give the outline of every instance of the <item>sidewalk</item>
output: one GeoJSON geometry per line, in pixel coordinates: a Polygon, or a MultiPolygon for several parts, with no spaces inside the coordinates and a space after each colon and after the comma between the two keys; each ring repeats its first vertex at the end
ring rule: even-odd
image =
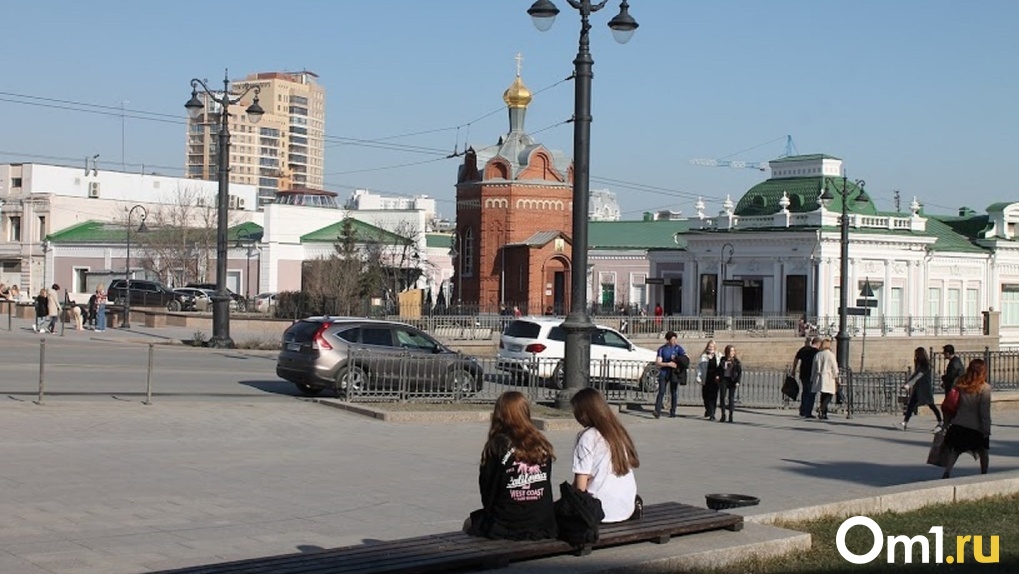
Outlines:
{"type": "MultiPolygon", "coordinates": [[[[240,399],[213,403],[62,402],[39,406],[15,399],[0,403],[0,572],[7,574],[135,573],[455,530],[477,505],[477,461],[486,430],[484,423],[389,424],[298,399],[268,402],[240,399]]],[[[896,417],[868,416],[824,422],[798,420],[788,412],[737,412],[737,424],[719,424],[691,418],[653,420],[646,412],[621,415],[637,443],[642,463],[637,472],[638,487],[647,504],[670,499],[703,506],[705,493],[728,492],[759,496],[762,504],[742,510],[755,515],[862,497],[918,482],[932,486],[970,480],[978,471],[972,459],[962,458],[952,481],[939,481],[940,469],[925,465],[931,419],[921,414],[907,433],[890,428],[896,417]]],[[[1019,475],[1019,412],[996,412],[989,479],[1019,475]]],[[[680,539],[664,546],[647,544],[599,553],[550,568],[560,571],[579,571],[626,559],[668,558],[693,544],[680,539]]],[[[568,480],[574,430],[548,431],[557,452],[552,482],[568,480]]],[[[744,534],[719,533],[719,544],[738,544],[744,534]]]]}
{"type": "MultiPolygon", "coordinates": [[[[99,340],[122,342],[168,344],[180,344],[184,341],[194,339],[197,330],[207,339],[212,335],[211,330],[169,326],[157,327],[146,327],[141,320],[133,320],[129,329],[120,328],[119,323],[108,325],[106,331],[98,332],[87,329],[75,331],[73,323],[56,324],[56,334],[40,334],[32,330],[33,320],[12,318],[8,329],[8,317],[0,315],[0,339],[9,336],[13,337],[21,335],[52,337],[61,337],[66,339],[99,340]]],[[[270,328],[249,326],[246,321],[232,321],[230,327],[230,334],[237,345],[245,346],[249,343],[275,341],[281,338],[286,325],[270,328]]]]}

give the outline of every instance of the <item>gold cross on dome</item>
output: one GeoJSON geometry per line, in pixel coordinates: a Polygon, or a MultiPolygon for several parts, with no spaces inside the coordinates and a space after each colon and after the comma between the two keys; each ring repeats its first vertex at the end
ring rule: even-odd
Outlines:
{"type": "Polygon", "coordinates": [[[517,77],[521,77],[522,66],[522,62],[523,58],[522,54],[518,52],[515,57],[516,63],[516,73],[517,77]]]}

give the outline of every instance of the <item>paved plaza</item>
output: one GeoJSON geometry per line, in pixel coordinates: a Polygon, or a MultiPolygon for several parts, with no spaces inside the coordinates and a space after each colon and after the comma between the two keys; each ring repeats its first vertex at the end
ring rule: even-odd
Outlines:
{"type": "MultiPolygon", "coordinates": [[[[146,332],[75,333],[74,340],[49,340],[48,355],[58,366],[66,355],[87,368],[53,367],[54,376],[82,376],[81,394],[69,388],[36,406],[31,395],[39,336],[22,329],[0,332],[0,392],[0,571],[5,574],[136,573],[243,558],[297,552],[454,530],[477,505],[477,462],[487,427],[481,423],[394,424],[382,422],[296,397],[289,384],[275,379],[271,354],[159,348],[158,383],[168,394],[145,406],[137,395],[104,391],[137,379],[136,367],[144,362],[146,332]]],[[[940,469],[924,464],[933,420],[923,411],[907,433],[890,428],[896,416],[861,416],[827,422],[797,420],[794,411],[737,412],[737,425],[700,421],[697,410],[689,407],[681,418],[654,420],[647,411],[621,414],[634,437],[643,463],[637,472],[638,488],[647,503],[673,500],[702,506],[705,494],[715,492],[749,493],[762,500],[746,514],[764,513],[872,495],[884,488],[918,482],[939,483],[940,469]]],[[[1019,411],[996,412],[992,440],[991,476],[1019,475],[1019,411]]],[[[574,428],[548,432],[558,454],[553,481],[568,480],[574,428]]],[[[669,544],[599,552],[573,562],[577,567],[595,564],[610,553],[665,555],[682,549],[682,538],[669,544]]],[[[976,462],[964,457],[955,471],[960,481],[978,473],[976,462]]],[[[514,567],[520,572],[538,568],[533,564],[514,567]]]]}

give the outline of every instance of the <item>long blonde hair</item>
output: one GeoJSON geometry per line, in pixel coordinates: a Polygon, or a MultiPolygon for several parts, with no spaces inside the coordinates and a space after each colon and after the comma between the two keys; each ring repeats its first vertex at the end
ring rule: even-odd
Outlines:
{"type": "Polygon", "coordinates": [[[709,349],[714,345],[715,347],[715,351],[717,354],[717,345],[714,339],[709,339],[707,342],[702,354],[705,355],[709,353],[709,349]]]}
{"type": "Polygon", "coordinates": [[[586,428],[592,427],[598,430],[609,446],[610,450],[613,474],[617,476],[623,476],[634,468],[638,468],[640,464],[638,455],[631,437],[625,428],[611,411],[603,396],[594,388],[584,388],[576,393],[571,401],[575,418],[580,424],[586,428]]]}

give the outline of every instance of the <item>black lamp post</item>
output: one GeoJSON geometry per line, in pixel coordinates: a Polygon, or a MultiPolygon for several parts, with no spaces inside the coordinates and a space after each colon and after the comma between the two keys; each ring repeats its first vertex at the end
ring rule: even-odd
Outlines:
{"type": "Polygon", "coordinates": [[[146,226],[147,210],[141,205],[134,205],[129,210],[127,216],[127,224],[126,255],[124,313],[120,328],[126,329],[131,327],[130,323],[131,301],[130,281],[131,277],[131,220],[133,213],[137,210],[141,210],[140,221],[140,225],[137,231],[140,233],[144,233],[148,231],[146,226]]]}
{"type": "Polygon", "coordinates": [[[205,81],[196,78],[191,80],[192,96],[185,106],[192,120],[197,120],[205,110],[205,105],[198,98],[199,86],[209,99],[220,106],[220,128],[218,136],[218,181],[216,291],[213,297],[213,333],[208,343],[210,347],[225,348],[232,348],[234,344],[230,336],[230,326],[229,305],[231,298],[226,288],[227,263],[228,259],[227,244],[229,184],[230,139],[229,128],[229,107],[239,103],[248,92],[254,90],[255,94],[253,102],[245,111],[251,123],[257,123],[265,111],[260,107],[258,95],[261,89],[256,86],[248,86],[240,95],[231,95],[229,78],[225,72],[222,92],[215,92],[208,87],[205,81]]]}
{"type": "MultiPolygon", "coordinates": [[[[250,287],[251,278],[250,267],[250,261],[252,252],[256,247],[258,240],[250,235],[250,233],[246,228],[241,228],[237,230],[236,248],[246,248],[246,266],[245,271],[246,275],[245,290],[245,298],[249,303],[252,297],[250,287]]],[[[256,287],[260,281],[256,279],[256,287]]]]}
{"type": "MultiPolygon", "coordinates": [[[[557,397],[556,404],[559,409],[569,409],[571,397],[588,384],[590,372],[590,337],[595,327],[590,318],[587,307],[588,220],[590,160],[591,97],[593,60],[589,47],[590,15],[604,7],[608,0],[597,2],[590,0],[567,0],[570,6],[580,12],[581,26],[578,51],[575,61],[574,162],[572,229],[571,295],[570,311],[562,325],[566,334],[564,388],[557,397]]],[[[620,2],[620,11],[608,24],[617,42],[626,43],[639,25],[629,14],[627,0],[620,2]]],[[[528,10],[536,28],[542,32],[550,29],[559,10],[550,0],[536,0],[528,10]]]]}
{"type": "Polygon", "coordinates": [[[728,265],[731,262],[734,255],[734,246],[728,242],[722,245],[720,252],[720,261],[721,283],[720,287],[717,291],[720,293],[719,316],[724,316],[724,305],[727,292],[726,289],[727,271],[728,265]]]}
{"type": "MultiPolygon", "coordinates": [[[[848,208],[850,192],[845,174],[842,179],[843,186],[839,193],[841,201],[840,242],[840,271],[841,277],[839,315],[839,330],[836,336],[837,345],[836,350],[838,364],[840,368],[849,368],[849,343],[850,337],[847,331],[849,280],[849,212],[848,208]]],[[[864,204],[870,201],[864,189],[865,183],[863,179],[853,182],[860,191],[853,200],[856,204],[864,204]]],[[[820,198],[826,207],[834,197],[830,190],[827,186],[822,192],[820,198]]]]}

